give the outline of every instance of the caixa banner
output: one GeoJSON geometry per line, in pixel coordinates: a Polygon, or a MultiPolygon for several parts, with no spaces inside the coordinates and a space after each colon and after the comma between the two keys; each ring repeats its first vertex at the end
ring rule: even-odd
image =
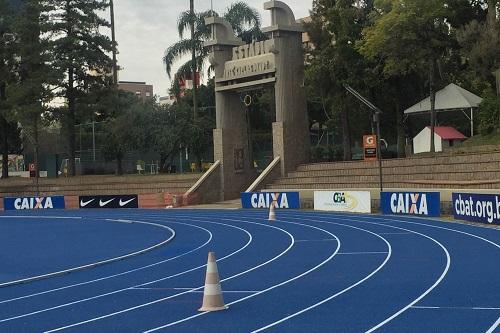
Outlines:
{"type": "Polygon", "coordinates": [[[381,192],[381,210],[383,214],[421,215],[424,216],[436,217],[440,216],[440,192],[381,192]]]}
{"type": "Polygon", "coordinates": [[[268,209],[273,203],[275,208],[284,209],[300,209],[300,199],[299,192],[241,192],[241,198],[242,208],[248,209],[257,208],[263,208],[268,209]]]}
{"type": "Polygon", "coordinates": [[[79,209],[96,208],[112,208],[116,209],[123,208],[138,208],[138,195],[96,195],[92,196],[79,196],[79,209]]]}
{"type": "Polygon", "coordinates": [[[500,224],[500,195],[486,194],[458,193],[452,193],[452,205],[455,219],[465,220],[467,221],[494,224],[500,224]]]}
{"type": "Polygon", "coordinates": [[[63,196],[49,196],[47,197],[10,197],[4,198],[4,210],[36,210],[40,209],[44,210],[49,209],[65,209],[65,201],[63,196]]]}

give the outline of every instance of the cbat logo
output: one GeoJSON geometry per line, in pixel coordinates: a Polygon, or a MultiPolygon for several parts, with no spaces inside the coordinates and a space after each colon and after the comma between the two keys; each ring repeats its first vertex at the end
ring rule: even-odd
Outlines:
{"type": "Polygon", "coordinates": [[[398,214],[406,214],[425,215],[429,215],[428,211],[427,198],[425,193],[392,193],[390,203],[392,212],[398,214]]]}
{"type": "Polygon", "coordinates": [[[52,200],[50,197],[44,198],[46,197],[36,197],[34,198],[18,198],[14,201],[14,205],[15,209],[19,210],[42,209],[54,209],[53,205],[52,200]]]}
{"type": "Polygon", "coordinates": [[[275,193],[266,192],[262,193],[256,193],[252,194],[251,199],[251,203],[253,208],[270,208],[271,204],[273,204],[275,208],[289,208],[288,198],[286,193],[275,193]]]}

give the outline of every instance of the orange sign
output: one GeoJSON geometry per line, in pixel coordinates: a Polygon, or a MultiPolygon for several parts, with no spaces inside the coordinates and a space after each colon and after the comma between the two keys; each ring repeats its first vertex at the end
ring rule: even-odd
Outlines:
{"type": "Polygon", "coordinates": [[[376,135],[365,135],[364,134],[363,139],[364,157],[365,161],[369,161],[376,160],[377,158],[377,139],[376,135]]]}
{"type": "Polygon", "coordinates": [[[35,171],[35,164],[34,163],[30,163],[29,166],[29,171],[35,171]]]}

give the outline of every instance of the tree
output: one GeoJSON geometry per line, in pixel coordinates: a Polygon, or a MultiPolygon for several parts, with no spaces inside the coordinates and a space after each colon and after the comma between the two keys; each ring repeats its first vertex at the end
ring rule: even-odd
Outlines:
{"type": "Polygon", "coordinates": [[[192,119],[190,116],[190,109],[187,104],[183,103],[172,106],[160,108],[151,114],[150,123],[152,124],[147,141],[147,146],[151,148],[154,152],[160,155],[160,171],[166,172],[169,161],[171,161],[183,145],[184,147],[189,135],[189,130],[192,119]]]}
{"type": "Polygon", "coordinates": [[[148,128],[143,125],[147,125],[145,119],[146,115],[143,109],[143,105],[137,101],[136,103],[130,106],[128,110],[121,110],[124,112],[115,118],[109,119],[105,127],[105,137],[103,149],[103,153],[106,160],[111,161],[116,161],[116,175],[123,175],[123,160],[127,152],[133,150],[144,147],[145,138],[148,132],[148,128]]]}
{"type": "Polygon", "coordinates": [[[47,17],[46,6],[39,0],[24,0],[18,11],[13,29],[16,36],[16,56],[18,60],[16,66],[16,81],[8,87],[15,118],[22,126],[24,133],[34,146],[35,164],[38,171],[38,162],[39,130],[42,115],[48,110],[48,105],[54,96],[52,86],[58,82],[57,72],[48,65],[51,58],[50,41],[47,35],[47,17]]]}
{"type": "Polygon", "coordinates": [[[110,26],[108,22],[99,15],[99,11],[107,10],[109,3],[104,0],[85,1],[81,0],[53,0],[45,2],[50,6],[48,22],[53,44],[54,60],[51,65],[60,72],[64,74],[64,78],[60,80],[58,95],[66,100],[68,111],[64,114],[63,121],[67,136],[68,166],[68,175],[75,175],[75,127],[77,116],[81,118],[85,115],[77,113],[77,103],[91,91],[113,83],[108,75],[111,71],[113,63],[109,55],[114,46],[109,38],[101,33],[99,28],[110,26]]]}
{"type": "MultiPolygon", "coordinates": [[[[209,29],[205,24],[205,18],[212,16],[218,16],[218,14],[210,10],[198,13],[195,13],[194,17],[187,11],[180,14],[177,25],[180,41],[179,41],[168,47],[163,58],[167,74],[171,79],[172,75],[172,65],[187,55],[191,55],[193,50],[195,50],[196,66],[198,70],[202,69],[204,63],[208,56],[208,52],[203,46],[203,42],[209,39],[211,33],[209,29]],[[189,39],[184,39],[185,30],[189,28],[192,22],[194,23],[194,35],[189,39]]],[[[243,2],[236,2],[231,5],[224,14],[223,17],[232,25],[233,29],[238,36],[243,38],[246,42],[250,42],[255,39],[262,39],[263,35],[260,29],[261,21],[258,12],[243,2]]],[[[193,60],[190,60],[181,66],[177,73],[181,76],[189,76],[193,67],[193,60]]]]}
{"type": "Polygon", "coordinates": [[[343,160],[350,160],[352,156],[351,149],[352,144],[351,125],[352,118],[356,116],[351,105],[355,103],[346,93],[343,84],[347,83],[356,87],[366,87],[366,70],[368,63],[355,47],[356,42],[362,37],[361,32],[367,20],[367,16],[371,9],[371,0],[362,3],[358,1],[314,0],[311,14],[312,22],[305,26],[315,47],[312,51],[311,63],[306,70],[306,77],[309,96],[319,100],[328,118],[323,121],[333,118],[340,121],[342,130],[343,160]]]}
{"type": "Polygon", "coordinates": [[[488,0],[483,5],[481,9],[483,15],[477,15],[470,20],[457,27],[456,34],[458,42],[460,46],[460,54],[465,61],[467,66],[464,69],[465,79],[470,82],[471,88],[479,92],[486,90],[493,90],[495,86],[495,79],[492,73],[500,67],[500,15],[496,15],[500,2],[497,0],[488,0]]]}
{"type": "Polygon", "coordinates": [[[12,134],[13,125],[9,123],[9,112],[10,108],[7,102],[7,92],[6,94],[7,85],[11,82],[14,77],[13,72],[13,43],[14,36],[12,32],[13,14],[10,8],[7,0],[0,0],[0,130],[3,132],[1,144],[2,158],[2,178],[8,178],[8,165],[9,143],[8,137],[12,134]]]}
{"type": "Polygon", "coordinates": [[[446,18],[448,13],[445,1],[441,0],[432,1],[422,0],[375,0],[375,10],[372,14],[373,25],[365,28],[363,32],[364,36],[363,40],[360,44],[360,52],[371,59],[379,59],[384,62],[383,71],[386,76],[405,74],[413,72],[427,72],[431,106],[430,116],[431,136],[431,152],[435,152],[434,137],[434,127],[436,122],[435,105],[435,81],[437,62],[444,57],[452,42],[446,18]]]}

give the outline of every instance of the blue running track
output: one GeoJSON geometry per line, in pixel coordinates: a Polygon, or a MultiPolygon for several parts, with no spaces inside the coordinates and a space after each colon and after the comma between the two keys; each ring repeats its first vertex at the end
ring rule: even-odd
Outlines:
{"type": "Polygon", "coordinates": [[[500,230],[483,226],[395,216],[333,214],[277,210],[278,221],[269,223],[266,211],[225,210],[89,210],[85,211],[0,212],[0,332],[301,332],[500,332],[500,230]],[[202,300],[207,254],[215,250],[225,300],[229,310],[214,313],[198,312],[202,300]]]}

